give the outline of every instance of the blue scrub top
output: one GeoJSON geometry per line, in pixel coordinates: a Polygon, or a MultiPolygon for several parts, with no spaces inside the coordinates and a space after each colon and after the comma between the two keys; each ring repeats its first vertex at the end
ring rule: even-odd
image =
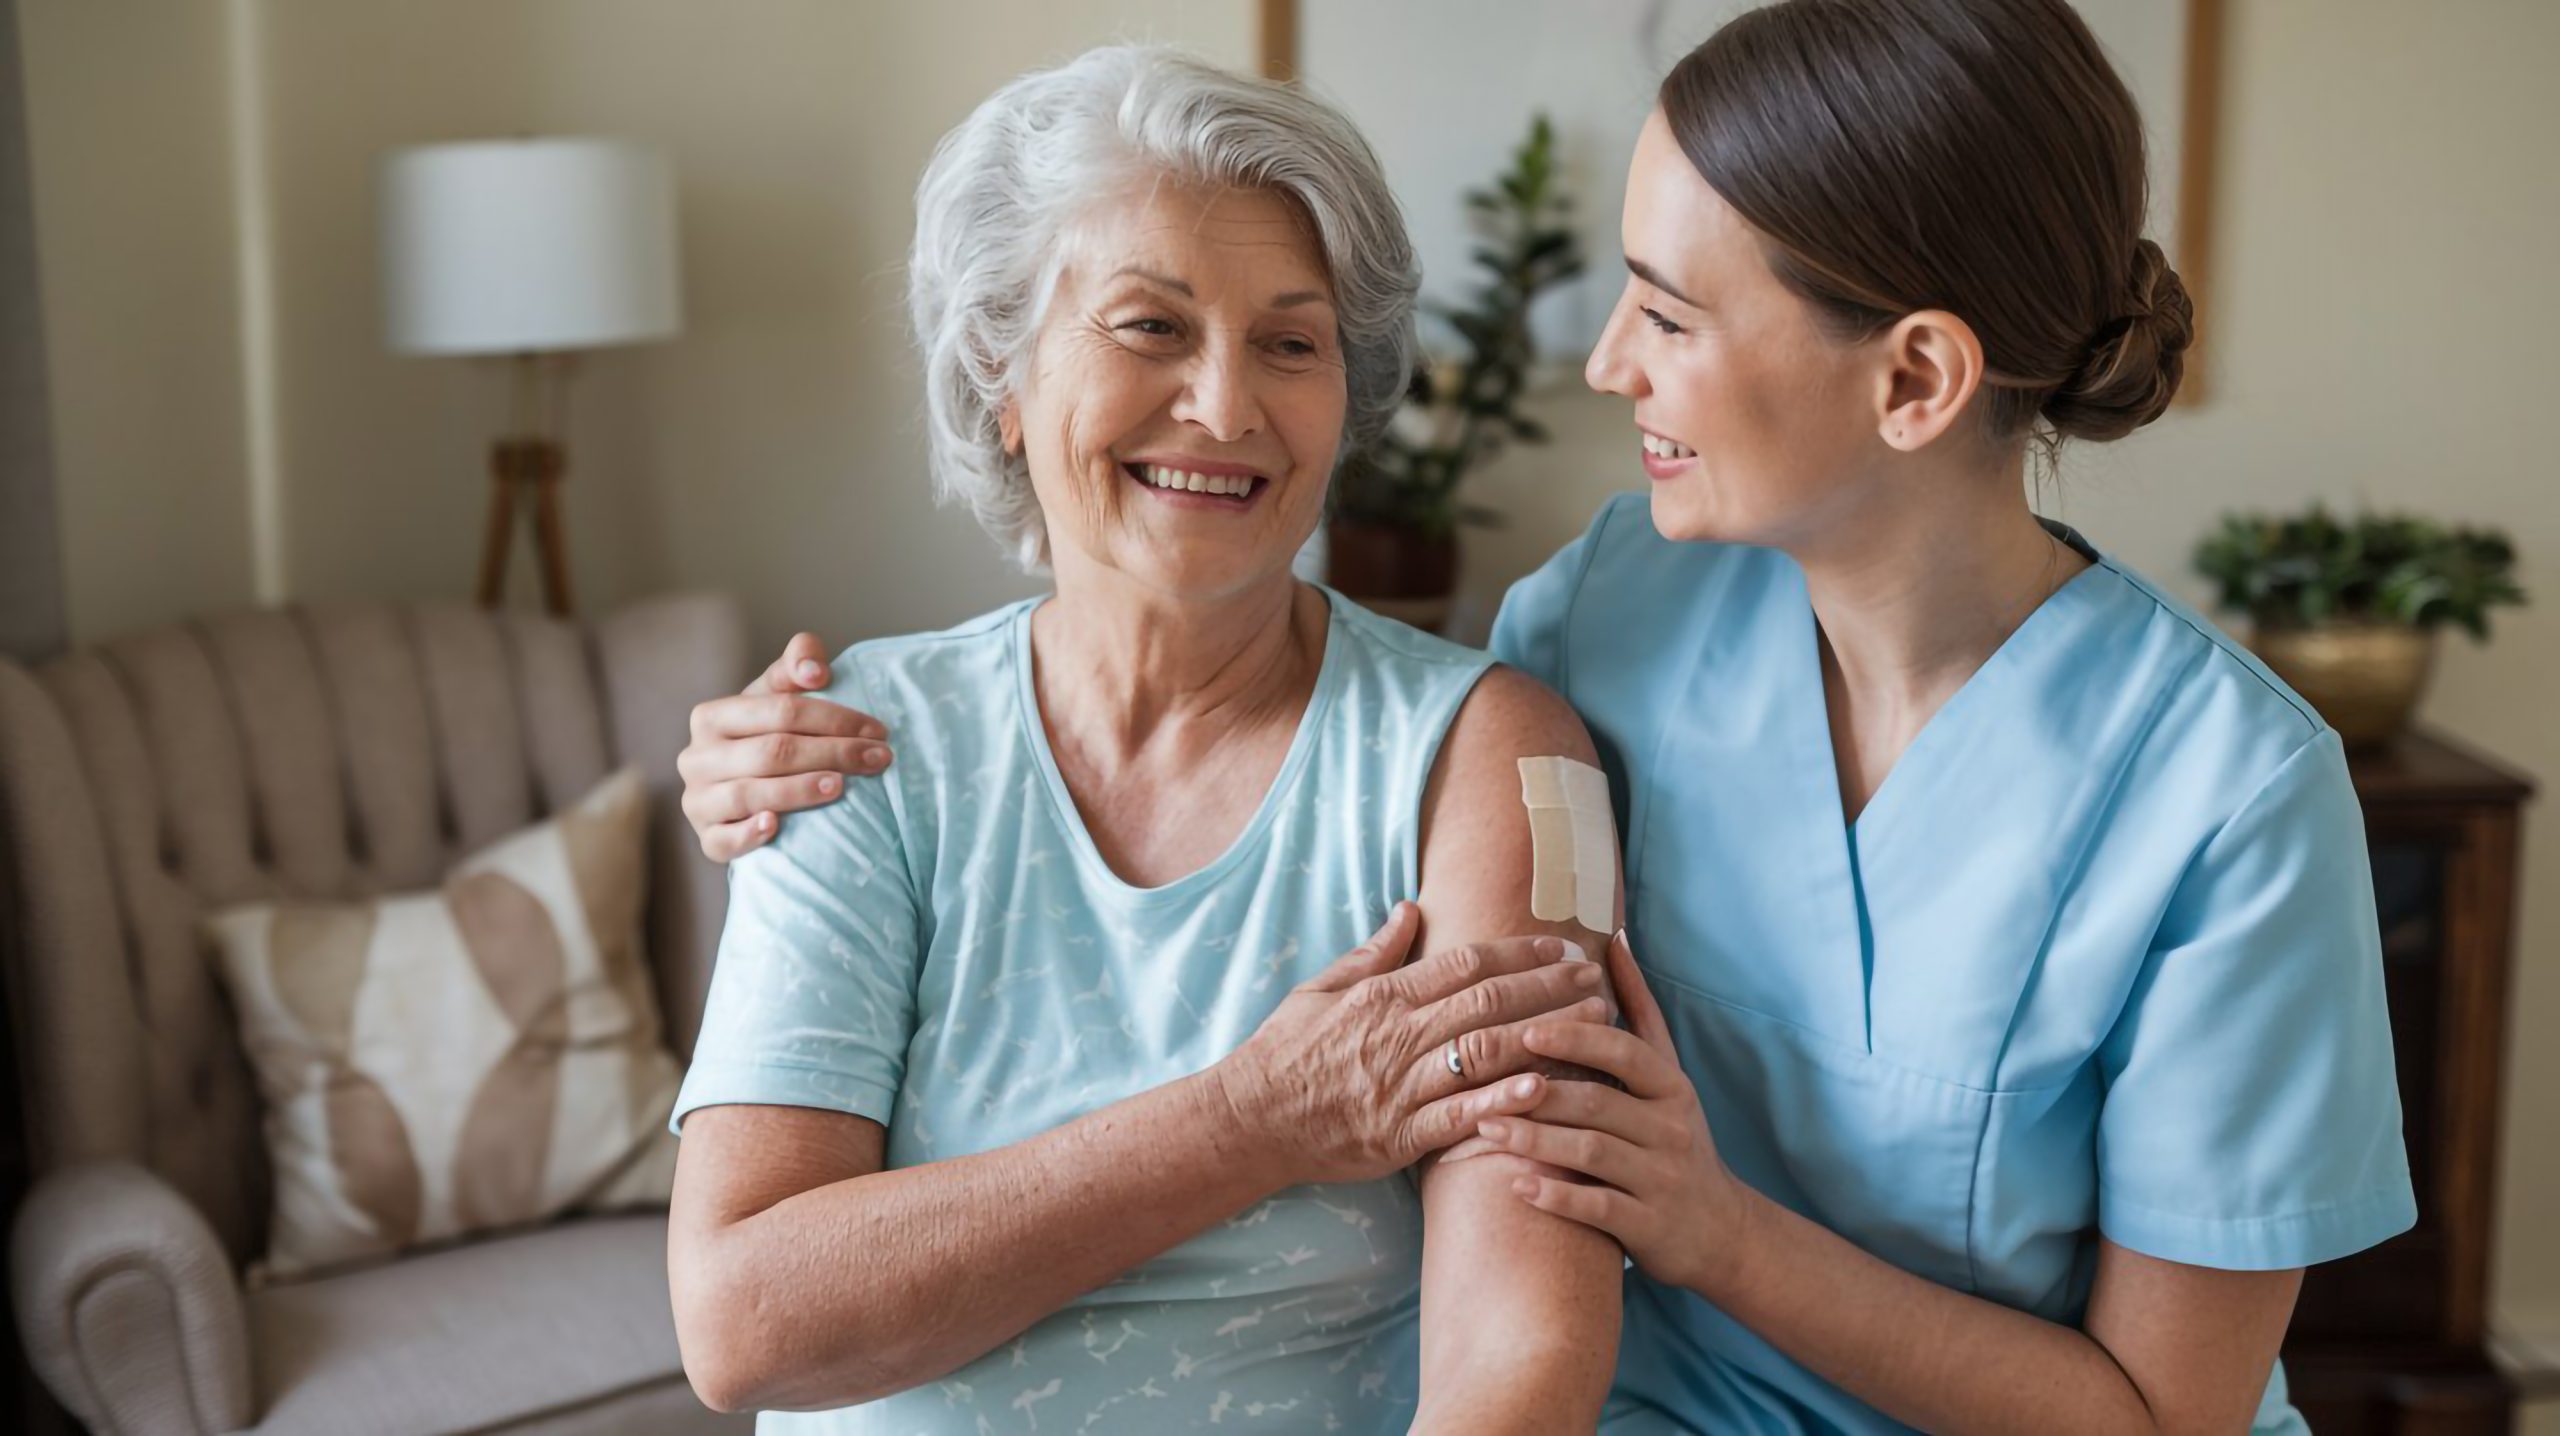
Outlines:
{"type": "MultiPolygon", "coordinates": [[[[1510,592],[1495,626],[1494,653],[1563,692],[1593,730],[1624,826],[1630,934],[1728,1165],[1756,1189],[1914,1274],[2066,1324],[2084,1315],[2099,1237],[2168,1261],[2231,1269],[2293,1268],[2354,1253],[2414,1224],[2360,804],[2333,729],[2222,631],[2060,525],[2047,526],[2093,561],[2029,617],[1920,731],[1854,824],[1843,820],[1812,610],[1798,565],[1769,548],[1663,540],[1638,494],[1609,503],[1586,534],[1510,592]]],[[[1607,1432],[1901,1430],[1694,1295],[1631,1272],[1618,1383],[1607,1432]]],[[[2276,1371],[2259,1413],[2259,1431],[2301,1430],[2276,1371]]]]}

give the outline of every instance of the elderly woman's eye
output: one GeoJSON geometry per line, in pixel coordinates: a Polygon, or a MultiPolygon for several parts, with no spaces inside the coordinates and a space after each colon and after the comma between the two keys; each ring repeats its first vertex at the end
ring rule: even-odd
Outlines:
{"type": "Polygon", "coordinates": [[[1667,319],[1654,309],[1647,307],[1641,310],[1647,320],[1665,334],[1678,334],[1684,332],[1681,326],[1667,319]]]}
{"type": "Polygon", "coordinates": [[[1276,343],[1275,348],[1282,354],[1288,357],[1299,358],[1313,357],[1319,352],[1318,347],[1311,341],[1301,338],[1284,338],[1276,343]]]}
{"type": "Polygon", "coordinates": [[[1177,332],[1171,321],[1160,318],[1142,318],[1124,323],[1118,326],[1121,330],[1132,330],[1155,337],[1171,337],[1177,332]]]}

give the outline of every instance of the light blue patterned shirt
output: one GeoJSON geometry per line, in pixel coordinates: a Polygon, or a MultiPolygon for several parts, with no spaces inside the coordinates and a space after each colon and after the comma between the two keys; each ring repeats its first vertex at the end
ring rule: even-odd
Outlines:
{"type": "MultiPolygon", "coordinates": [[[[1419,884],[1420,799],[1446,727],[1491,659],[1368,613],[1327,590],[1332,615],[1317,684],[1276,780],[1232,847],[1205,867],[1160,888],[1137,889],[1111,873],[1085,829],[1054,762],[1032,692],[1028,599],[943,633],[857,644],[838,659],[828,697],[879,716],[895,736],[899,757],[884,779],[851,782],[843,801],[789,817],[775,841],[733,863],[728,911],[700,1039],[672,1121],[706,1104],[783,1104],[852,1112],[886,1125],[886,1165],[899,1169],[1002,1147],[1209,1066],[1244,1041],[1289,991],[1367,937],[1419,884]]],[[[1369,1183],[1291,1188],[1128,1272],[947,1377],[859,1407],[761,1416],[763,1432],[940,1433],[1226,1430],[1403,1432],[1417,1399],[1421,1210],[1411,1175],[1369,1183]]]]}

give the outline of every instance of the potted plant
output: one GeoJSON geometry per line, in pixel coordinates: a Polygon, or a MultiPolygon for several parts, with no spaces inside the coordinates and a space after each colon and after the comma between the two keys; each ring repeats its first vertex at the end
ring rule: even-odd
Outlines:
{"type": "Polygon", "coordinates": [[[2219,585],[2221,606],[2251,616],[2249,647],[2325,717],[2351,748],[2386,744],[2404,729],[2431,670],[2437,629],[2450,623],[2485,641],[2491,607],[2525,601],[2513,577],[2514,549],[2502,531],[2445,526],[2412,516],[2369,514],[2342,521],[2318,505],[2296,517],[2234,513],[2197,546],[2195,569],[2219,585]]]}
{"type": "Polygon", "coordinates": [[[1463,346],[1458,353],[1417,363],[1402,412],[1379,439],[1347,461],[1335,486],[1328,536],[1330,582],[1348,596],[1419,627],[1436,628],[1446,621],[1456,585],[1459,525],[1497,523],[1494,512],[1459,500],[1459,484],[1512,440],[1544,442],[1546,429],[1519,411],[1519,400],[1536,356],[1527,316],[1536,297],[1583,271],[1556,166],[1552,125],[1542,113],[1492,188],[1468,192],[1465,201],[1482,241],[1472,255],[1483,276],[1468,305],[1427,304],[1463,346]]]}

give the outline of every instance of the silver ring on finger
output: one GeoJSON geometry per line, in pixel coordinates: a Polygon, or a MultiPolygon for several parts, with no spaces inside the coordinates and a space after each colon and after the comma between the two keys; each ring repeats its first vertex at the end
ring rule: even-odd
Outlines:
{"type": "Polygon", "coordinates": [[[1463,1081],[1465,1074],[1457,1040],[1452,1038],[1447,1045],[1444,1052],[1445,1063],[1449,1072],[1463,1081]]]}

